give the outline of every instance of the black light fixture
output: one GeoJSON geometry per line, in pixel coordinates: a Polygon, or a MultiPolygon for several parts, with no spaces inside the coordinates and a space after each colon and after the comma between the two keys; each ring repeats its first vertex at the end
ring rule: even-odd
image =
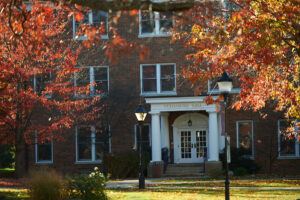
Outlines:
{"type": "Polygon", "coordinates": [[[187,122],[189,127],[193,126],[192,125],[192,121],[190,120],[187,122]]]}
{"type": "MultiPolygon", "coordinates": [[[[220,77],[217,83],[219,88],[220,94],[222,94],[224,98],[224,109],[226,113],[226,107],[228,94],[229,94],[233,86],[232,83],[232,78],[231,80],[226,72],[223,72],[221,79],[220,77]]],[[[229,184],[230,186],[228,171],[229,171],[228,166],[228,146],[231,144],[228,144],[228,140],[226,131],[226,127],[225,129],[225,148],[224,152],[225,156],[225,168],[226,172],[225,183],[225,200],[229,200],[230,199],[229,188],[229,184]]]]}
{"type": "Polygon", "coordinates": [[[135,112],[136,117],[139,123],[139,153],[140,157],[139,168],[139,189],[145,189],[145,179],[143,171],[143,164],[142,166],[143,161],[142,144],[142,131],[143,123],[147,115],[147,111],[145,110],[141,104],[139,104],[139,105],[135,112]]]}

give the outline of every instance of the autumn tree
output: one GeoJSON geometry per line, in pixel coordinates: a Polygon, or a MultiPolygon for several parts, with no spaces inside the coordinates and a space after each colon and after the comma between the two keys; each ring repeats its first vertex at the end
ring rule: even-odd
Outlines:
{"type": "MultiPolygon", "coordinates": [[[[0,116],[0,142],[14,144],[16,148],[16,155],[15,164],[17,177],[23,176],[26,169],[27,143],[33,142],[36,136],[39,142],[43,142],[56,139],[62,139],[64,131],[74,125],[83,121],[92,121],[100,116],[94,113],[102,107],[90,108],[100,101],[100,97],[90,93],[89,89],[90,85],[84,86],[78,85],[74,87],[74,73],[80,73],[82,69],[76,68],[78,56],[83,47],[81,43],[74,43],[71,37],[66,36],[71,17],[67,15],[71,12],[70,7],[66,7],[58,3],[56,4],[40,3],[37,0],[25,5],[22,1],[14,1],[0,0],[1,13],[0,18],[0,53],[1,83],[5,83],[5,87],[1,88],[1,99],[0,103],[1,113],[5,113],[0,116]]],[[[93,33],[100,35],[101,31],[101,26],[93,33]]]]}
{"type": "Polygon", "coordinates": [[[270,100],[276,103],[276,111],[284,111],[288,119],[300,118],[300,64],[300,3],[296,0],[230,0],[226,1],[203,1],[188,12],[186,16],[192,16],[184,18],[183,23],[193,24],[187,29],[178,29],[174,37],[175,40],[180,40],[191,52],[187,57],[188,60],[193,61],[191,65],[185,67],[184,74],[196,88],[201,88],[201,85],[215,77],[220,77],[224,70],[240,83],[240,92],[233,106],[237,109],[251,109],[255,111],[262,109],[270,100]]]}

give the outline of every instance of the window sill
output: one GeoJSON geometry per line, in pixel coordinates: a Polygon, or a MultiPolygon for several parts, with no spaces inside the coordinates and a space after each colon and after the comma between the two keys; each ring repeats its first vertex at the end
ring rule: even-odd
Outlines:
{"type": "Polygon", "coordinates": [[[178,94],[175,92],[165,92],[161,93],[142,93],[139,95],[144,96],[168,96],[173,95],[171,96],[175,96],[178,94]]]}
{"type": "MultiPolygon", "coordinates": [[[[76,36],[74,37],[73,35],[73,40],[79,40],[80,41],[87,40],[87,37],[85,36],[76,36]]],[[[108,35],[103,35],[102,34],[101,39],[107,39],[105,40],[109,39],[108,35]]]]}
{"type": "Polygon", "coordinates": [[[140,34],[139,33],[138,38],[142,38],[157,37],[170,37],[173,35],[169,34],[165,33],[167,34],[140,34]]]}
{"type": "Polygon", "coordinates": [[[300,156],[279,156],[278,159],[282,160],[283,159],[300,159],[300,156]]]}
{"type": "Polygon", "coordinates": [[[40,165],[44,165],[53,164],[53,161],[38,161],[34,164],[40,165]]]}
{"type": "Polygon", "coordinates": [[[101,164],[102,162],[102,160],[97,160],[99,161],[76,161],[75,164],[101,164]]]}

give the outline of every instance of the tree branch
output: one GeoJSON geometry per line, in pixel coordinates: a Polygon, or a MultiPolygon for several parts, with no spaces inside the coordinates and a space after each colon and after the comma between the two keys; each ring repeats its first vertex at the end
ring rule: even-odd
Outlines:
{"type": "MultiPolygon", "coordinates": [[[[102,0],[63,0],[64,3],[69,4],[76,4],[81,6],[88,7],[94,9],[106,11],[110,11],[131,10],[140,10],[138,9],[146,10],[150,9],[154,11],[180,11],[187,10],[193,7],[194,5],[195,0],[160,0],[162,1],[156,0],[102,0]]],[[[53,2],[58,2],[58,0],[50,0],[53,2]]]]}

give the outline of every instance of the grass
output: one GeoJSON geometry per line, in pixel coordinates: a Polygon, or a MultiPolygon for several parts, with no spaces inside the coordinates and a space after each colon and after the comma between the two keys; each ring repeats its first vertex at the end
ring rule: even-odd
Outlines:
{"type": "Polygon", "coordinates": [[[27,194],[27,190],[21,189],[4,189],[0,188],[0,199],[3,200],[29,200],[29,195],[27,194]]]}
{"type": "MultiPolygon", "coordinates": [[[[195,190],[171,189],[141,190],[143,191],[128,189],[112,189],[106,191],[110,200],[158,200],[178,200],[176,199],[185,200],[218,200],[224,199],[224,189],[199,189],[195,190]]],[[[273,190],[267,191],[247,190],[231,189],[230,191],[231,199],[234,200],[262,199],[283,200],[287,200],[296,199],[300,198],[300,191],[283,191],[273,190]]],[[[30,200],[26,190],[22,189],[0,189],[0,200],[30,200]]]]}
{"type": "MultiPolygon", "coordinates": [[[[111,200],[158,200],[156,199],[163,200],[173,200],[177,199],[184,200],[215,200],[224,199],[224,190],[220,189],[211,189],[189,190],[167,190],[146,190],[142,191],[134,190],[109,190],[107,193],[110,199],[111,200]]],[[[296,199],[300,197],[300,191],[278,191],[274,190],[270,191],[245,190],[244,190],[230,190],[231,200],[237,200],[258,199],[287,200],[296,199]]]]}
{"type": "MultiPolygon", "coordinates": [[[[231,180],[230,182],[230,186],[235,187],[299,187],[300,189],[300,180],[255,180],[247,181],[235,180],[231,180]]],[[[181,182],[183,183],[177,182],[169,182],[166,184],[159,184],[147,185],[150,187],[201,187],[224,187],[224,182],[204,181],[197,181],[191,182],[186,181],[188,182],[181,182]]]]}

